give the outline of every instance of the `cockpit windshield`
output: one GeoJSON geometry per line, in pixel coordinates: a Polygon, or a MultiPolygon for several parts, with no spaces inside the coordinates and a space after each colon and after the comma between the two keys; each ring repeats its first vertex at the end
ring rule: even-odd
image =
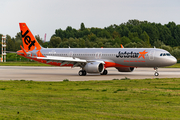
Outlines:
{"type": "Polygon", "coordinates": [[[171,54],[169,53],[161,53],[160,56],[171,56],[171,54]]]}

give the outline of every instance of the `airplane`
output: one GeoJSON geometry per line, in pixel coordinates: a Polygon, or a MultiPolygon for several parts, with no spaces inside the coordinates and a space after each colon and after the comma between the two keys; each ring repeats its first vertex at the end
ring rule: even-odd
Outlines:
{"type": "Polygon", "coordinates": [[[82,70],[79,71],[79,76],[84,76],[88,73],[98,73],[101,75],[107,75],[108,73],[107,68],[111,67],[115,67],[119,72],[131,72],[135,69],[133,68],[142,67],[153,67],[155,71],[154,75],[157,76],[159,75],[158,71],[158,67],[162,67],[169,66],[173,65],[177,63],[177,59],[171,55],[168,51],[162,49],[152,48],[124,48],[122,45],[121,48],[66,48],[44,48],[40,45],[31,32],[27,26],[26,23],[19,23],[20,28],[22,37],[23,46],[20,46],[21,50],[17,51],[17,54],[26,58],[34,60],[43,63],[47,64],[61,67],[65,66],[74,67],[80,67],[82,70]]]}

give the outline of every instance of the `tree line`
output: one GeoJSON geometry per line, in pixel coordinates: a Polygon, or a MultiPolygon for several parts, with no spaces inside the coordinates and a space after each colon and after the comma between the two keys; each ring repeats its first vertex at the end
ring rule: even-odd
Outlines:
{"type": "MultiPolygon", "coordinates": [[[[131,48],[129,47],[138,48],[142,48],[142,47],[146,48],[155,47],[164,49],[168,51],[177,58],[179,58],[180,60],[180,25],[175,25],[177,24],[173,22],[169,22],[168,24],[163,25],[159,23],[153,23],[146,21],[133,20],[129,20],[128,22],[118,25],[114,24],[107,27],[101,28],[86,28],[83,22],[82,24],[81,22],[80,29],[75,29],[70,26],[69,26],[64,30],[60,29],[56,29],[50,40],[50,41],[43,43],[42,37],[41,39],[39,35],[34,36],[42,46],[46,48],[46,47],[51,48],[65,48],[69,47],[74,48],[83,48],[87,47],[90,48],[94,47],[97,48],[101,47],[108,48],[119,48],[121,43],[124,47],[131,48]]],[[[22,45],[21,35],[20,31],[15,37],[16,38],[11,38],[8,34],[7,37],[7,50],[10,51],[16,51],[20,49],[19,45],[22,45]]],[[[0,35],[0,39],[1,37],[3,35],[0,35]]]]}

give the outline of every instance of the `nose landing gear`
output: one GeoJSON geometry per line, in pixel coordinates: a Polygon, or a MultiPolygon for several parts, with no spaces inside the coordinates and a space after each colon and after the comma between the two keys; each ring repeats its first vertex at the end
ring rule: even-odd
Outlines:
{"type": "Polygon", "coordinates": [[[157,76],[159,76],[158,69],[158,67],[154,67],[154,71],[155,71],[154,75],[157,76]]]}

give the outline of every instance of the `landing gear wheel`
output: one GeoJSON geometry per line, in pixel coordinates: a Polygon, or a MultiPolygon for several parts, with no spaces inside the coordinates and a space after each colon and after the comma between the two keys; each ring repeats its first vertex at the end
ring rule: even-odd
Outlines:
{"type": "Polygon", "coordinates": [[[79,76],[82,76],[83,74],[82,70],[79,71],[79,76]]]}
{"type": "Polygon", "coordinates": [[[159,76],[158,69],[157,67],[154,67],[155,73],[154,74],[155,76],[159,76]]]}
{"type": "Polygon", "coordinates": [[[79,72],[79,76],[86,76],[86,71],[84,70],[80,70],[79,72]]]}
{"type": "Polygon", "coordinates": [[[106,69],[103,71],[104,72],[100,74],[102,75],[107,75],[108,71],[106,69]]]}
{"type": "Polygon", "coordinates": [[[159,76],[159,73],[157,72],[156,71],[154,75],[156,76],[159,76]]]}
{"type": "Polygon", "coordinates": [[[83,76],[86,76],[86,72],[87,71],[83,70],[83,76]]]}

